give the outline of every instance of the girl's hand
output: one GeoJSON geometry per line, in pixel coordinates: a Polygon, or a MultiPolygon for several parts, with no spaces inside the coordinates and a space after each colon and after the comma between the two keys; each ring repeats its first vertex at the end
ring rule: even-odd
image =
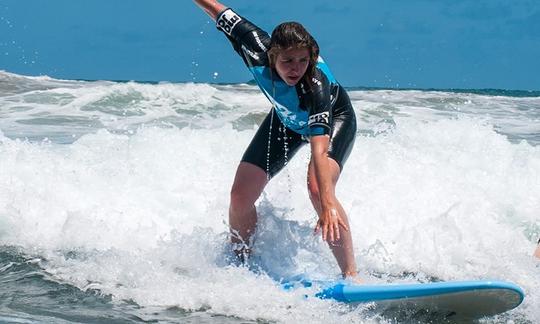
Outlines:
{"type": "Polygon", "coordinates": [[[337,209],[332,207],[333,208],[323,208],[323,212],[320,216],[316,226],[313,233],[317,234],[322,231],[322,237],[325,242],[328,238],[330,242],[336,241],[340,239],[340,233],[339,226],[341,226],[344,230],[348,231],[348,228],[344,221],[342,217],[338,212],[337,209]]]}

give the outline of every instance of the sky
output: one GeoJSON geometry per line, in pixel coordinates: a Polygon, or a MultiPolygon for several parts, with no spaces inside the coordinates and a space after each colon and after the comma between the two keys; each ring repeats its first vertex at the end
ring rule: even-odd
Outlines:
{"type": "MultiPolygon", "coordinates": [[[[346,86],[397,88],[432,88],[540,90],[540,0],[408,0],[337,0],[333,1],[277,0],[270,1],[232,0],[223,3],[270,33],[277,24],[286,21],[297,21],[305,25],[319,43],[322,55],[340,83],[346,86]]],[[[248,82],[251,76],[224,36],[216,30],[213,22],[190,0],[0,0],[0,70],[25,75],[44,75],[64,79],[233,83],[248,82]]]]}

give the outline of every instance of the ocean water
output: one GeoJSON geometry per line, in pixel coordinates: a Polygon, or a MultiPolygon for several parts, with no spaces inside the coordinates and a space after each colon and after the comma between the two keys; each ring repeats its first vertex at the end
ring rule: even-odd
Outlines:
{"type": "MultiPolygon", "coordinates": [[[[46,77],[27,77],[0,71],[0,322],[27,323],[131,323],[143,322],[224,323],[352,323],[439,322],[416,314],[388,314],[369,305],[351,306],[304,296],[314,293],[308,288],[284,292],[274,279],[303,273],[313,278],[337,279],[340,272],[327,246],[312,232],[316,219],[304,185],[309,152],[306,146],[270,184],[257,204],[260,218],[252,267],[237,266],[230,259],[227,222],[228,194],[239,159],[270,106],[257,87],[247,84],[225,85],[56,80],[46,77]]],[[[355,147],[343,172],[336,192],[349,215],[360,276],[368,283],[493,279],[515,282],[524,289],[527,298],[519,308],[498,317],[482,320],[487,323],[540,323],[540,262],[531,256],[540,234],[540,96],[539,92],[391,90],[353,88],[348,90],[358,117],[359,126],[355,147]]]]}

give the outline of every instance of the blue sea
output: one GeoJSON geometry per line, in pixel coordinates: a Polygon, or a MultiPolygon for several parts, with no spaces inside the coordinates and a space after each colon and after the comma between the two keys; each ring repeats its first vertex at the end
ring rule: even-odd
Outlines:
{"type": "MultiPolygon", "coordinates": [[[[257,204],[260,218],[254,249],[257,270],[230,263],[227,222],[229,191],[239,159],[270,106],[254,84],[156,83],[61,80],[44,77],[29,77],[0,71],[0,322],[13,323],[395,323],[440,322],[417,314],[389,314],[368,304],[352,306],[303,296],[314,293],[308,288],[285,292],[274,279],[300,274],[322,279],[337,279],[340,272],[326,244],[312,233],[317,217],[309,201],[305,183],[309,150],[306,146],[269,185],[257,204]]],[[[343,171],[336,193],[349,215],[361,279],[368,283],[424,282],[434,280],[462,280],[493,279],[513,282],[523,287],[527,298],[516,310],[480,322],[491,323],[540,323],[540,261],[531,257],[540,233],[540,92],[501,90],[425,90],[348,88],[359,123],[355,147],[343,171]]]]}

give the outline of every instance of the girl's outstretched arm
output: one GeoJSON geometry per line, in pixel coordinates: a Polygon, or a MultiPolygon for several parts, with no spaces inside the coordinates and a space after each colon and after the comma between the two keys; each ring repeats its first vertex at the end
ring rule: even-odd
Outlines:
{"type": "Polygon", "coordinates": [[[334,242],[340,239],[340,225],[346,232],[348,229],[344,216],[338,212],[338,203],[335,194],[335,186],[332,180],[334,176],[337,180],[338,174],[333,175],[330,167],[328,154],[329,140],[329,136],[324,135],[322,136],[315,136],[311,137],[310,142],[312,154],[312,158],[315,174],[316,181],[319,188],[319,196],[321,207],[321,213],[315,228],[316,233],[322,232],[322,237],[324,241],[334,242]]]}
{"type": "Polygon", "coordinates": [[[227,7],[215,0],[194,0],[195,3],[200,7],[214,20],[216,20],[218,14],[222,12],[222,11],[227,7]]]}

